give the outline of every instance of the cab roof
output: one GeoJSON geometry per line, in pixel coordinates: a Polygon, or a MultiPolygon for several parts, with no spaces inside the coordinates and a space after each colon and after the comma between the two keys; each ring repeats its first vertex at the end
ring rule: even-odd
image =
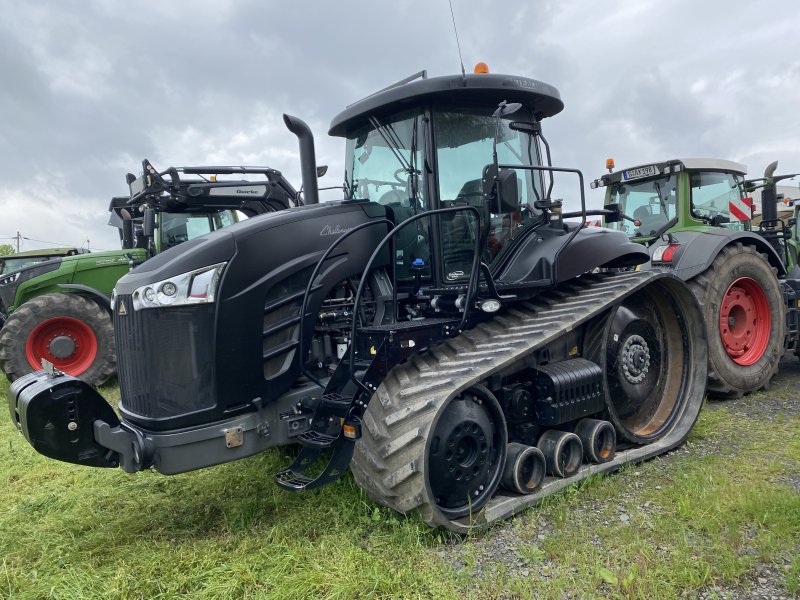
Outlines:
{"type": "Polygon", "coordinates": [[[443,103],[463,105],[481,103],[494,107],[502,101],[517,102],[532,110],[537,120],[552,116],[563,110],[564,105],[557,89],[547,83],[519,76],[496,74],[467,74],[418,79],[404,83],[396,84],[369,96],[349,106],[332,120],[329,131],[329,135],[344,137],[348,131],[366,124],[369,116],[378,116],[394,113],[403,109],[430,103],[443,103]]]}
{"type": "Polygon", "coordinates": [[[85,249],[72,247],[62,247],[60,248],[52,248],[24,251],[4,256],[3,258],[15,258],[38,257],[48,257],[65,256],[79,254],[88,252],[85,249]]]}
{"type": "Polygon", "coordinates": [[[747,175],[747,169],[746,165],[732,161],[722,159],[706,158],[679,158],[666,162],[678,162],[682,164],[685,169],[697,170],[733,172],[742,175],[747,175]]]}
{"type": "Polygon", "coordinates": [[[743,176],[747,174],[747,167],[743,164],[728,160],[711,158],[677,158],[664,161],[655,161],[621,169],[611,173],[605,174],[590,183],[592,188],[603,187],[623,180],[644,179],[670,172],[686,170],[713,171],[735,173],[743,176]],[[644,170],[655,168],[656,172],[648,173],[644,170]]]}

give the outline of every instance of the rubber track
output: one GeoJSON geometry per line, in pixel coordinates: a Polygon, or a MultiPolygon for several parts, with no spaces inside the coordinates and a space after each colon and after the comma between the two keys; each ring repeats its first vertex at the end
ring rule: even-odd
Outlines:
{"type": "MultiPolygon", "coordinates": [[[[357,442],[351,468],[356,481],[374,501],[403,513],[418,511],[427,524],[463,533],[511,516],[564,488],[595,473],[612,471],[627,463],[646,459],[666,451],[680,443],[689,431],[672,431],[657,442],[619,452],[613,461],[600,465],[583,465],[578,474],[566,479],[547,478],[539,493],[523,496],[507,495],[501,489],[478,514],[452,521],[447,519],[436,509],[425,483],[424,468],[425,447],[435,416],[443,405],[462,391],[503,370],[517,370],[523,357],[600,314],[625,297],[650,283],[661,275],[654,272],[641,271],[607,275],[588,275],[572,281],[531,301],[516,304],[493,319],[440,344],[396,367],[378,388],[371,400],[364,418],[361,439],[357,442]]],[[[697,411],[703,398],[699,394],[697,411]]]]}

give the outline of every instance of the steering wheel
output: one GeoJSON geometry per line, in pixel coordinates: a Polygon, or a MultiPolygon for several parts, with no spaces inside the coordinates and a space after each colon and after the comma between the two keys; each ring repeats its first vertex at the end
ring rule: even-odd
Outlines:
{"type": "Polygon", "coordinates": [[[464,192],[466,193],[461,193],[456,197],[455,201],[464,200],[470,198],[483,198],[483,192],[464,192]]]}
{"type": "Polygon", "coordinates": [[[368,186],[373,185],[377,188],[381,186],[388,186],[393,189],[398,189],[403,188],[407,185],[405,181],[397,182],[365,178],[358,180],[357,185],[358,191],[361,198],[366,198],[370,197],[368,186]]]}

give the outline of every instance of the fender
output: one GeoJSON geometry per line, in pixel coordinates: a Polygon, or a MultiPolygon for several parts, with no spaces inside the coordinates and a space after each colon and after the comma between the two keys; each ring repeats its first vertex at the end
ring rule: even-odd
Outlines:
{"type": "Polygon", "coordinates": [[[77,284],[58,284],[58,288],[66,290],[73,291],[85,297],[89,297],[110,313],[112,310],[111,303],[109,295],[103,293],[89,286],[77,284]]]}
{"type": "MultiPolygon", "coordinates": [[[[699,232],[695,231],[683,231],[672,233],[672,237],[681,244],[681,248],[676,251],[672,266],[664,265],[653,265],[649,262],[641,267],[644,270],[648,269],[672,272],[683,280],[687,281],[708,269],[715,258],[724,247],[737,242],[753,246],[761,253],[765,254],[770,265],[778,270],[778,277],[785,277],[786,269],[782,259],[770,244],[760,236],[752,232],[727,230],[721,228],[708,231],[699,232]]],[[[665,241],[659,239],[648,248],[651,257],[657,248],[667,245],[665,241]]]]}
{"type": "Polygon", "coordinates": [[[567,244],[570,233],[574,232],[575,225],[568,225],[569,229],[560,230],[542,227],[523,237],[504,261],[498,265],[495,280],[499,284],[529,286],[537,282],[544,282],[549,285],[576,277],[597,267],[618,268],[632,267],[647,262],[650,256],[644,246],[630,241],[625,233],[605,228],[588,227],[580,229],[572,240],[567,244]]]}

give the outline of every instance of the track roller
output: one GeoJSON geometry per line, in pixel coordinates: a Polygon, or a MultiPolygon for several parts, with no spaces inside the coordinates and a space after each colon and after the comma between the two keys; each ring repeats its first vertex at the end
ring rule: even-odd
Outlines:
{"type": "Polygon", "coordinates": [[[537,446],[546,459],[547,472],[551,475],[564,478],[573,476],[577,473],[582,463],[583,455],[583,448],[580,438],[574,433],[555,430],[548,430],[538,439],[537,446]]]}
{"type": "Polygon", "coordinates": [[[600,464],[610,461],[615,456],[616,442],[616,433],[613,425],[608,421],[586,418],[578,422],[574,432],[580,439],[583,445],[584,457],[588,462],[600,464]]]}
{"type": "Polygon", "coordinates": [[[546,470],[546,461],[543,452],[536,447],[515,443],[509,443],[507,447],[506,462],[501,484],[507,490],[522,494],[529,494],[538,490],[543,482],[546,470]]]}

